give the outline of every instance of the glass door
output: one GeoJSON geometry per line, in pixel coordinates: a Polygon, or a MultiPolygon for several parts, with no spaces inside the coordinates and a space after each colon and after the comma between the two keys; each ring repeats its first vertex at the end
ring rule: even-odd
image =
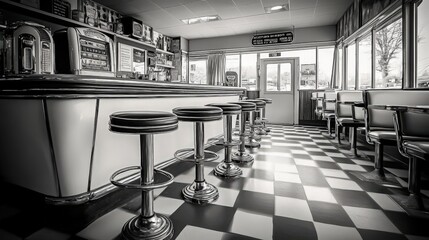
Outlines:
{"type": "Polygon", "coordinates": [[[292,125],[294,122],[294,103],[295,73],[295,59],[287,58],[282,58],[280,59],[267,59],[261,60],[261,97],[265,97],[273,99],[273,104],[267,106],[266,110],[267,117],[272,123],[292,125]]]}

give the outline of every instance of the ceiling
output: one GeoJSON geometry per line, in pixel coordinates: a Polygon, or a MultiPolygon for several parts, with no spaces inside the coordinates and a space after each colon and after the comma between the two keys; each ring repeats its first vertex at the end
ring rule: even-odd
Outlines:
{"type": "Polygon", "coordinates": [[[157,31],[169,36],[181,36],[188,39],[205,38],[232,35],[251,33],[262,33],[293,28],[299,28],[334,25],[354,0],[95,0],[98,2],[122,13],[140,19],[146,24],[153,27],[157,31]],[[208,15],[219,15],[221,19],[220,21],[188,25],[183,23],[181,19],[205,16],[208,15]],[[266,14],[264,8],[284,4],[289,2],[290,11],[266,14]]]}

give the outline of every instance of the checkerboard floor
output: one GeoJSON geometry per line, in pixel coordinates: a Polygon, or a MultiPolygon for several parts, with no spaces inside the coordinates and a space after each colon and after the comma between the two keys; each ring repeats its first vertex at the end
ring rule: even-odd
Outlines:
{"type": "MultiPolygon", "coordinates": [[[[217,147],[221,156],[218,161],[205,163],[206,180],[219,188],[220,196],[218,200],[210,204],[199,206],[184,202],[181,197],[181,189],[194,180],[193,163],[178,163],[165,168],[176,176],[174,183],[167,187],[156,191],[155,211],[170,216],[174,225],[174,239],[318,239],[322,240],[367,239],[406,239],[410,240],[429,239],[429,220],[412,218],[388,196],[394,194],[406,194],[407,169],[405,165],[386,158],[386,169],[395,175],[404,188],[390,188],[372,183],[360,181],[351,172],[365,172],[373,170],[372,164],[373,152],[369,149],[360,148],[360,153],[366,156],[359,158],[352,158],[346,144],[339,147],[336,141],[328,137],[325,128],[301,126],[272,126],[271,134],[262,137],[261,148],[254,153],[255,161],[252,166],[242,166],[243,176],[236,179],[224,179],[214,176],[212,170],[222,158],[222,149],[217,147]]],[[[101,212],[95,210],[97,217],[82,226],[71,221],[67,224],[51,224],[71,217],[73,210],[55,215],[58,219],[45,219],[51,217],[33,216],[42,213],[46,210],[15,206],[11,203],[0,202],[0,239],[119,239],[121,228],[127,220],[139,213],[140,199],[138,192],[133,191],[126,196],[92,203],[94,209],[99,205],[110,203],[110,208],[101,212]]]]}

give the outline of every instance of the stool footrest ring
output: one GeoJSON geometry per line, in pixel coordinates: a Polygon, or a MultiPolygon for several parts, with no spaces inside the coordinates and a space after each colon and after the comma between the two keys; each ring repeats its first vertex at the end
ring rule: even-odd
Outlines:
{"type": "MultiPolygon", "coordinates": [[[[181,161],[188,162],[194,162],[197,160],[195,159],[190,159],[184,158],[179,154],[189,153],[193,153],[195,149],[191,148],[185,148],[183,149],[178,150],[174,153],[174,157],[179,160],[181,161]]],[[[219,155],[216,153],[212,151],[204,150],[205,155],[206,154],[210,154],[214,155],[213,157],[201,159],[201,161],[208,162],[216,160],[219,158],[219,155]]]]}
{"type": "Polygon", "coordinates": [[[127,183],[122,183],[115,179],[117,176],[126,172],[133,170],[139,170],[142,168],[139,166],[129,166],[131,167],[126,167],[114,172],[110,178],[110,181],[114,186],[130,189],[151,190],[165,187],[171,184],[174,180],[174,176],[170,173],[162,170],[154,169],[154,172],[163,175],[168,178],[168,180],[160,183],[154,183],[146,185],[127,183]]]}

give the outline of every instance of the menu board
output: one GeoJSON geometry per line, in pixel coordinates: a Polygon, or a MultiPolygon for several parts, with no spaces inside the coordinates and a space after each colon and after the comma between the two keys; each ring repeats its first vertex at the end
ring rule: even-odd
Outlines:
{"type": "Polygon", "coordinates": [[[279,33],[259,34],[253,36],[252,41],[252,45],[267,45],[278,44],[291,43],[293,40],[293,33],[291,32],[281,32],[279,33]]]}

